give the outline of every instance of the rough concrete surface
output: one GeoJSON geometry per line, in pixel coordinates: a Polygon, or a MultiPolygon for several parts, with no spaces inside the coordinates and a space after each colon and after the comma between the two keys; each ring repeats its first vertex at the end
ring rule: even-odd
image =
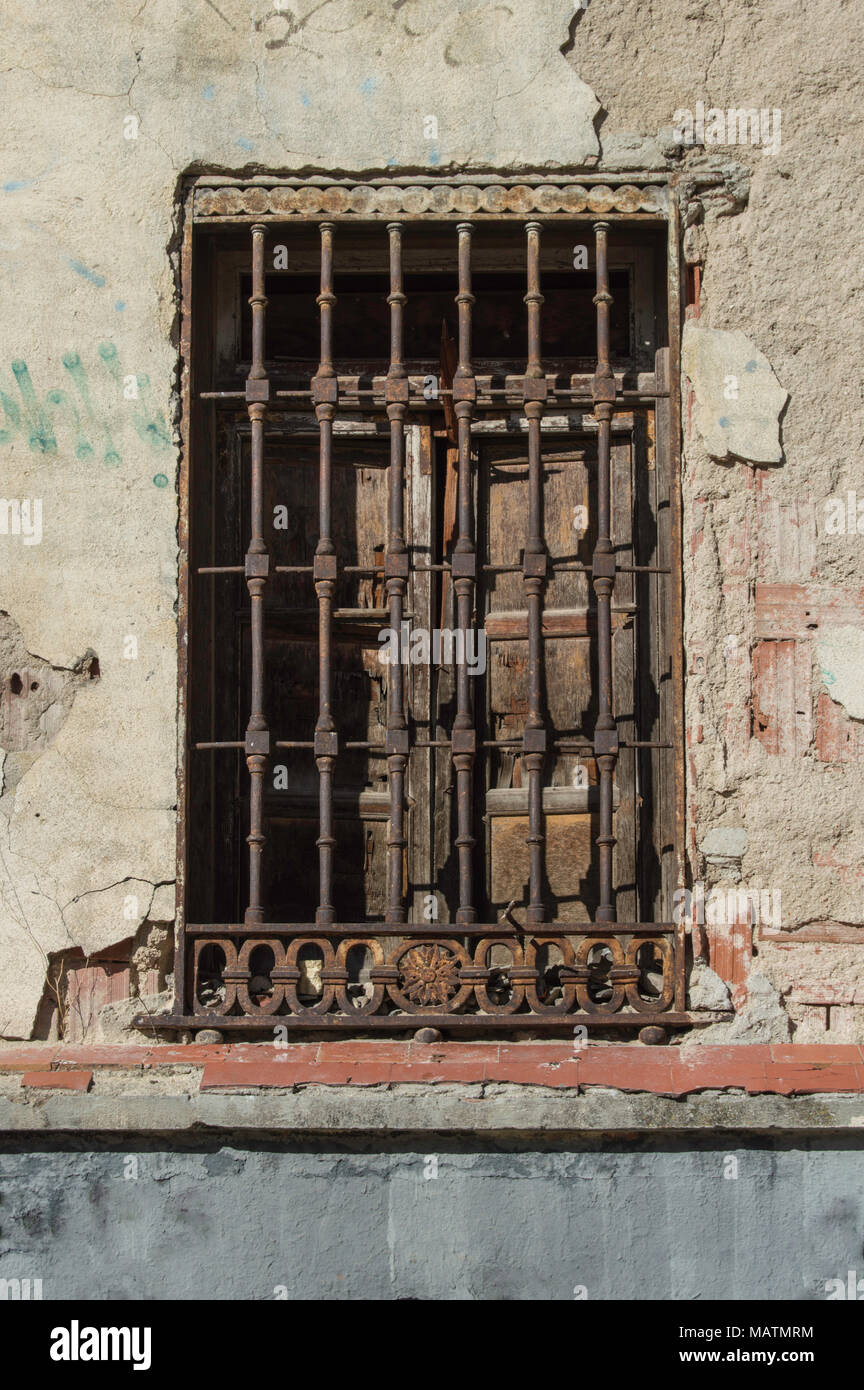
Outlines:
{"type": "Polygon", "coordinates": [[[859,1190],[860,1140],[835,1141],[830,1151],[817,1140],[750,1140],[731,1135],[726,1143],[650,1139],[468,1142],[429,1132],[420,1143],[346,1137],[336,1142],[224,1136],[162,1146],[156,1141],[48,1144],[40,1150],[7,1143],[0,1152],[0,1175],[5,1193],[0,1278],[42,1278],[44,1299],[285,1299],[588,1300],[823,1300],[828,1282],[859,1266],[863,1208],[859,1190]],[[700,1239],[682,1241],[682,1233],[697,1231],[700,1239]]]}
{"type": "MultiPolygon", "coordinates": [[[[745,882],[782,891],[783,923],[862,925],[864,763],[834,750],[852,738],[864,663],[857,643],[845,643],[827,718],[816,641],[861,620],[862,537],[824,531],[825,503],[864,485],[859,464],[864,415],[857,375],[861,320],[862,28],[851,0],[772,1],[594,0],[586,9],[557,0],[508,7],[475,0],[302,0],[282,12],[268,0],[126,0],[116,5],[77,0],[61,8],[12,1],[4,17],[0,278],[0,449],[4,497],[42,501],[42,541],[0,534],[4,608],[14,637],[0,643],[3,690],[23,666],[48,692],[23,682],[14,738],[0,740],[6,755],[0,813],[0,1036],[31,1036],[52,959],[73,946],[90,953],[127,938],[155,916],[151,898],[175,879],[177,406],[177,189],[184,172],[384,173],[645,168],[684,171],[685,255],[703,274],[694,341],[758,344],[760,373],[790,396],[781,421],[782,460],[764,468],[764,429],[738,412],[721,429],[727,465],[719,468],[702,433],[698,378],[683,394],[689,847],[720,823],[746,828],[745,882]],[[682,150],[671,133],[678,112],[701,103],[782,111],[780,149],[739,144],[682,150]],[[685,174],[710,158],[726,162],[726,184],[691,198],[685,174]],[[769,585],[803,586],[799,619],[779,621],[769,585]],[[99,679],[78,679],[85,654],[98,658],[99,679]]],[[[793,1006],[794,956],[787,953],[771,978],[793,1026],[833,1028],[822,1004],[793,1006]]],[[[857,948],[835,947],[848,986],[858,970],[857,948]]]]}

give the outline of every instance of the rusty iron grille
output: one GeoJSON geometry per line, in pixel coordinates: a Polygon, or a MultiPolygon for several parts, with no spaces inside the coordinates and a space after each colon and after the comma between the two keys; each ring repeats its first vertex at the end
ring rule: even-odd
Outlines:
{"type": "Polygon", "coordinates": [[[190,920],[183,879],[179,888],[175,1007],[150,1025],[173,1029],[410,1031],[423,1024],[449,1035],[637,1028],[648,1042],[686,1024],[684,926],[672,921],[619,921],[615,875],[617,778],[623,759],[669,758],[662,788],[671,850],[666,889],[680,881],[683,804],[681,749],[680,503],[677,484],[678,225],[674,190],[663,184],[430,182],[197,184],[189,191],[184,242],[184,351],[187,412],[181,526],[181,870],[188,885],[187,842],[195,817],[196,760],[236,759],[245,834],[242,920],[190,920]],[[503,736],[478,719],[477,689],[465,661],[455,666],[447,727],[414,724],[407,665],[394,661],[386,674],[386,724],[379,739],[347,737],[333,679],[340,665],[338,592],[346,574],[367,580],[378,625],[400,634],[411,630],[410,585],[423,573],[449,589],[456,650],[465,650],[477,618],[479,585],[506,575],[522,586],[521,613],[487,618],[492,634],[510,626],[526,643],[521,730],[503,736]],[[245,237],[250,320],[245,380],[235,389],[203,389],[190,364],[195,236],[203,227],[245,237]],[[613,366],[610,235],[641,223],[662,229],[670,345],[656,374],[629,384],[613,366]],[[190,604],[204,576],[218,614],[227,581],[245,584],[248,660],[237,695],[245,704],[245,732],[198,738],[185,712],[197,699],[186,657],[190,604]],[[247,549],[224,564],[189,562],[189,460],[216,447],[213,427],[196,440],[194,421],[207,411],[234,411],[247,446],[239,479],[247,549]],[[549,907],[549,760],[570,753],[593,759],[590,920],[561,920],[549,907]],[[614,541],[616,423],[643,408],[657,450],[665,449],[670,479],[666,554],[641,564],[614,541]],[[615,600],[636,611],[637,583],[650,579],[663,599],[670,696],[666,716],[647,738],[633,722],[622,738],[616,709],[615,600]],[[592,366],[563,384],[544,363],[544,302],[541,254],[546,230],[564,224],[591,249],[591,274],[592,366]],[[475,369],[475,254],[489,228],[518,228],[526,357],[501,387],[475,369]],[[268,883],[279,868],[266,802],[275,763],[288,756],[308,759],[317,776],[315,850],[302,871],[315,881],[314,914],[307,920],[281,920],[268,901],[268,883]],[[348,564],[340,549],[333,453],[342,411],[374,417],[390,448],[382,491],[381,545],[372,564],[348,564]],[[434,401],[406,358],[406,250],[416,226],[426,221],[452,239],[454,340],[442,354],[434,401]],[[384,826],[379,910],[344,921],[338,907],[340,777],[347,757],[380,759],[384,826]],[[408,865],[410,760],[419,749],[449,760],[452,798],[450,921],[420,915],[408,865]],[[273,548],[266,487],[269,442],[297,409],[317,427],[316,533],[309,563],[279,564],[273,548]],[[592,427],[595,527],[591,552],[581,561],[550,546],[546,494],[549,415],[578,407],[592,427]],[[307,639],[315,644],[317,715],[309,727],[273,727],[268,702],[268,596],[281,575],[308,586],[307,639]],[[544,604],[554,576],[583,574],[589,603],[593,728],[560,733],[547,709],[546,650],[558,616],[544,604]],[[380,376],[345,378],[336,351],[340,242],[361,225],[387,279],[387,331],[380,376]],[[296,226],[315,237],[317,273],[307,299],[317,317],[317,363],[300,385],[275,380],[268,336],[268,275],[277,245],[290,256],[296,226]],[[520,415],[525,462],[518,564],[491,561],[481,545],[479,422],[504,406],[520,415]],[[484,871],[478,835],[495,802],[482,768],[503,755],[518,761],[525,892],[492,915],[477,908],[484,871]],[[417,458],[405,458],[409,423],[424,412],[441,426],[449,448],[450,545],[438,556],[415,545],[406,520],[406,489],[417,458]]]}

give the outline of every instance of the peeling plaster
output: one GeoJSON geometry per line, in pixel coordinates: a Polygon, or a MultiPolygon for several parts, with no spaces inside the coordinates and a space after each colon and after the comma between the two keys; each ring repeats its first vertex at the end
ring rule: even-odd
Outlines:
{"type": "Polygon", "coordinates": [[[817,645],[817,654],[822,682],[833,700],[842,705],[852,718],[864,721],[864,631],[859,627],[844,626],[822,630],[817,645]]]}
{"type": "Polygon", "coordinates": [[[696,423],[710,456],[723,462],[736,458],[758,463],[777,464],[784,460],[780,439],[780,416],[790,395],[780,384],[767,359],[744,332],[713,329],[698,321],[688,321],[684,327],[682,347],[682,368],[692,384],[696,398],[696,423]]]}

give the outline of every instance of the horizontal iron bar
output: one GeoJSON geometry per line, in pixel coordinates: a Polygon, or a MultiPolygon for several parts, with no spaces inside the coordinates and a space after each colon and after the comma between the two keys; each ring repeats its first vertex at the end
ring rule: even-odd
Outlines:
{"type": "Polygon", "coordinates": [[[249,926],[242,924],[186,924],[186,933],[193,936],[244,936],[254,938],[260,935],[302,937],[357,936],[401,938],[406,935],[439,939],[467,936],[512,936],[516,935],[549,936],[581,935],[613,937],[622,933],[637,935],[673,935],[678,929],[673,923],[620,923],[552,922],[528,926],[506,920],[493,923],[473,923],[469,925],[400,923],[374,922],[326,924],[266,923],[249,926]]]}
{"type": "MultiPolygon", "coordinates": [[[[671,568],[655,566],[633,566],[617,565],[616,573],[654,573],[668,575],[672,573],[671,568]]],[[[383,566],[343,566],[337,573],[368,576],[383,575],[385,571],[383,566]]],[[[195,573],[200,574],[242,574],[246,572],[243,565],[197,567],[195,573]]],[[[591,573],[591,565],[578,562],[553,561],[549,565],[553,571],[570,571],[591,573]]],[[[523,564],[501,565],[485,564],[480,567],[485,573],[523,573],[523,564]]],[[[410,573],[451,572],[451,564],[445,563],[410,566],[410,573]]],[[[273,571],[277,573],[313,574],[314,566],[283,566],[275,565],[273,571]]],[[[378,610],[356,610],[365,612],[378,610]]],[[[355,610],[337,610],[346,612],[355,610]]]]}
{"type": "Polygon", "coordinates": [[[149,1028],[161,1031],[217,1029],[221,1031],[264,1030],[272,1035],[277,1026],[313,1032],[344,1031],[414,1032],[421,1027],[436,1027],[445,1032],[505,1032],[527,1030],[549,1032],[554,1030],[571,1035],[574,1026],[621,1029],[642,1028],[652,1025],[667,1027],[683,1027],[716,1022],[716,1015],[701,1019],[685,1012],[603,1013],[561,1013],[551,1010],[544,1013],[510,1014],[454,1014],[426,1013],[386,1015],[304,1014],[234,1015],[224,1016],[216,1014],[165,1016],[138,1015],[133,1021],[133,1026],[142,1030],[149,1028]]]}
{"type": "MultiPolygon", "coordinates": [[[[551,740],[551,746],[563,750],[594,750],[594,741],[564,738],[551,740]]],[[[620,749],[672,749],[675,745],[670,742],[619,740],[620,749]]],[[[245,749],[245,741],[209,741],[192,744],[193,750],[245,749]]],[[[386,746],[365,741],[349,741],[341,746],[346,750],[360,750],[382,755],[386,753],[386,746]]],[[[518,736],[503,740],[481,740],[478,746],[482,748],[522,748],[523,738],[518,736]]],[[[451,740],[447,739],[419,740],[409,743],[411,748],[451,747],[451,740]]],[[[287,749],[313,749],[314,741],[285,741],[275,740],[273,747],[287,749]]]]}
{"type": "MultiPolygon", "coordinates": [[[[649,405],[658,400],[669,398],[666,390],[647,392],[631,388],[622,388],[613,407],[622,413],[627,413],[627,406],[643,404],[649,405]]],[[[514,406],[523,404],[523,386],[517,383],[513,387],[478,389],[477,404],[496,399],[511,400],[514,406]]],[[[339,403],[344,406],[368,400],[372,404],[386,404],[385,389],[366,388],[354,390],[343,388],[339,403]]],[[[549,396],[571,404],[593,407],[593,397],[590,392],[566,387],[549,387],[549,396]]],[[[245,391],[225,391],[199,392],[198,399],[230,402],[236,400],[245,402],[245,391]]],[[[409,402],[411,406],[436,411],[436,399],[427,398],[420,389],[409,390],[409,402]]],[[[276,390],[273,395],[278,398],[312,400],[312,388],[276,390]]],[[[452,390],[439,388],[438,397],[452,395],[452,390]]]]}

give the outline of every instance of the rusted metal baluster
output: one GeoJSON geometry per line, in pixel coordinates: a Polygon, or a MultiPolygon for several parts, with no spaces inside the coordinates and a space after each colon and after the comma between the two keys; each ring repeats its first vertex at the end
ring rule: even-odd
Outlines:
{"type": "MultiPolygon", "coordinates": [[[[390,424],[390,462],[388,480],[388,533],[385,560],[385,576],[391,630],[398,635],[398,654],[402,655],[402,625],[409,570],[409,557],[404,531],[405,416],[409,397],[409,383],[403,357],[405,295],[403,291],[402,253],[402,223],[388,223],[390,278],[390,363],[385,385],[386,410],[390,424]]],[[[406,911],[403,894],[403,865],[407,840],[405,830],[405,777],[408,760],[408,729],[405,706],[405,665],[399,659],[389,667],[386,746],[390,803],[388,839],[387,903],[385,917],[388,922],[406,922],[406,911]]]]}
{"type": "Polygon", "coordinates": [[[264,781],[270,752],[270,736],[264,709],[264,593],[269,573],[269,555],[264,536],[263,472],[264,464],[264,423],[270,391],[265,364],[265,332],[267,299],[265,293],[265,226],[256,223],[252,228],[252,293],[249,301],[252,312],[252,360],[245,391],[251,430],[251,537],[245,560],[245,574],[250,600],[251,660],[251,704],[245,739],[245,753],[250,779],[249,875],[249,901],[245,914],[245,923],[253,925],[265,921],[262,878],[264,845],[263,810],[264,781]]]}
{"type": "Polygon", "coordinates": [[[319,536],[313,560],[313,578],[319,606],[319,712],[314,735],[314,753],[319,775],[319,904],[316,910],[316,923],[327,924],[335,922],[333,891],[335,839],[333,817],[333,773],[338,751],[338,736],[332,715],[332,616],[337,574],[337,558],[332,535],[332,459],[333,421],[338,400],[338,381],[332,358],[333,309],[337,299],[333,291],[333,223],[323,222],[320,226],[321,249],[320,290],[317,300],[320,310],[320,359],[317,372],[312,381],[312,395],[319,427],[319,536]]]}
{"type": "Polygon", "coordinates": [[[541,449],[541,423],[547,392],[547,385],[541,359],[541,295],[539,262],[541,223],[531,222],[526,225],[527,273],[527,292],[524,298],[527,307],[528,353],[523,389],[524,408],[528,423],[529,488],[528,533],[523,558],[523,579],[527,608],[529,658],[528,669],[528,706],[523,735],[523,763],[527,774],[529,823],[527,842],[529,849],[529,901],[526,912],[527,923],[537,925],[544,921],[543,897],[544,837],[542,798],[542,780],[546,749],[546,732],[542,710],[543,639],[542,634],[543,597],[547,572],[547,555],[543,532],[543,475],[541,449]]]}
{"type": "Polygon", "coordinates": [[[610,322],[612,298],[609,288],[607,237],[608,223],[595,223],[597,335],[597,364],[593,385],[594,414],[598,424],[598,493],[597,536],[592,565],[593,586],[597,597],[598,711],[594,739],[594,750],[599,771],[600,793],[599,830],[596,839],[599,857],[599,902],[596,921],[616,921],[613,891],[613,794],[614,774],[618,753],[618,734],[612,710],[612,627],[611,604],[616,568],[611,536],[611,424],[616,393],[616,385],[610,362],[610,322]]]}
{"type": "Polygon", "coordinates": [[[476,384],[471,359],[471,336],[473,296],[471,289],[471,241],[473,228],[469,222],[457,224],[458,245],[458,362],[453,381],[453,401],[457,424],[458,464],[457,539],[451,559],[451,576],[456,597],[458,640],[456,651],[456,712],[451,739],[451,749],[457,782],[457,836],[459,900],[456,916],[456,924],[472,924],[478,915],[473,905],[473,825],[472,786],[476,741],[467,657],[469,629],[473,618],[476,575],[476,548],[474,534],[473,480],[471,450],[471,424],[476,398],[476,384]]]}

